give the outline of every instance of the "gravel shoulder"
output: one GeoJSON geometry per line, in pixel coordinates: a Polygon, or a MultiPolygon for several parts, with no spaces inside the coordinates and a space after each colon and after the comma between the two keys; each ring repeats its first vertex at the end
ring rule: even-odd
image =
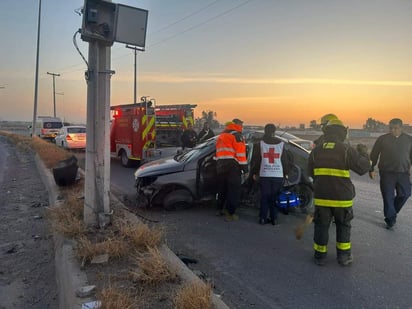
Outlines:
{"type": "Polygon", "coordinates": [[[53,240],[51,231],[45,217],[45,209],[48,205],[48,194],[41,180],[36,167],[33,153],[10,144],[5,137],[0,136],[0,270],[0,308],[58,308],[58,302],[55,271],[53,240]]]}

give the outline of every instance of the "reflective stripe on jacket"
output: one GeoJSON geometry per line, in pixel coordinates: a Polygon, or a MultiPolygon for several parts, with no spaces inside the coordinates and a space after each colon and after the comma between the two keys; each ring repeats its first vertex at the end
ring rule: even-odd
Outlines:
{"type": "MultiPolygon", "coordinates": [[[[309,172],[314,180],[314,200],[315,206],[334,207],[351,207],[353,204],[353,199],[355,195],[355,190],[350,178],[350,161],[363,160],[356,151],[348,145],[341,142],[325,142],[314,148],[311,153],[309,159],[309,172]]],[[[365,171],[369,163],[365,161],[364,165],[365,171]]]]}
{"type": "Polygon", "coordinates": [[[218,136],[216,143],[216,157],[218,161],[225,159],[231,159],[235,161],[240,165],[247,165],[246,147],[241,134],[242,126],[233,123],[229,123],[226,127],[224,131],[218,136]]]}

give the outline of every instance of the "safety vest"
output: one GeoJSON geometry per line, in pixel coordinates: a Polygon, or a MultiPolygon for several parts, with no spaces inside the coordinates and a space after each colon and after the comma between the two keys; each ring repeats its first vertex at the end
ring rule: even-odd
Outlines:
{"type": "Polygon", "coordinates": [[[261,140],[260,144],[261,154],[260,177],[274,177],[283,178],[283,169],[281,161],[281,157],[283,150],[284,142],[276,144],[267,144],[261,140]]]}
{"type": "Polygon", "coordinates": [[[355,195],[354,187],[350,179],[350,173],[347,161],[347,148],[348,146],[340,142],[325,142],[313,149],[309,159],[309,163],[312,170],[314,181],[314,200],[315,206],[334,207],[351,207],[353,204],[353,199],[355,195]]]}
{"type": "Polygon", "coordinates": [[[232,123],[226,126],[225,131],[222,132],[217,139],[216,144],[216,160],[228,159],[232,159],[236,161],[240,165],[247,165],[246,146],[242,138],[237,137],[236,135],[241,136],[240,129],[241,131],[241,126],[232,123]]]}

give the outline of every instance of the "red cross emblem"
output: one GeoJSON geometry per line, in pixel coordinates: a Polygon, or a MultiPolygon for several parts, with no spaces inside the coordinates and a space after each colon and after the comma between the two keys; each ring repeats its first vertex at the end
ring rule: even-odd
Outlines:
{"type": "Polygon", "coordinates": [[[269,152],[263,153],[263,157],[269,159],[269,163],[272,164],[274,163],[274,159],[278,159],[280,156],[280,154],[279,153],[275,153],[275,148],[269,148],[269,152]]]}

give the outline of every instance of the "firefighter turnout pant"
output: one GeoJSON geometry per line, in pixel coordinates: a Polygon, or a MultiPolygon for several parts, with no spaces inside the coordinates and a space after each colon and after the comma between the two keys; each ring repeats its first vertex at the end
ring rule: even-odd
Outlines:
{"type": "Polygon", "coordinates": [[[326,257],[327,253],[327,246],[329,238],[329,228],[333,218],[335,219],[336,229],[336,244],[337,256],[350,255],[351,251],[351,244],[350,240],[351,232],[351,221],[353,218],[353,211],[352,207],[333,207],[315,206],[314,221],[315,225],[314,232],[314,252],[315,258],[321,259],[326,257]]]}

